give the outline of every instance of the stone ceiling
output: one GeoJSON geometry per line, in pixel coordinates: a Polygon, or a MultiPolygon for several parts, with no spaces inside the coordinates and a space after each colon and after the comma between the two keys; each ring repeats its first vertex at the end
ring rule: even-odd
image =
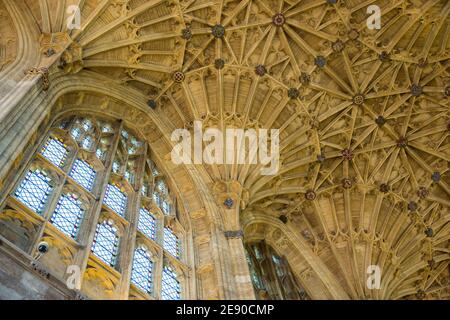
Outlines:
{"type": "MultiPolygon", "coordinates": [[[[66,72],[89,76],[93,71],[145,97],[161,118],[173,129],[191,126],[194,120],[202,119],[211,127],[280,128],[281,168],[276,176],[260,176],[259,166],[204,166],[211,181],[238,181],[248,193],[242,215],[258,213],[280,218],[302,237],[339,280],[352,298],[449,298],[450,222],[449,204],[450,118],[449,106],[450,2],[443,0],[328,1],[306,0],[87,0],[81,1],[25,0],[43,33],[43,43],[66,37],[65,12],[68,4],[80,4],[82,14],[82,29],[68,31],[73,42],[58,64],[66,72]],[[385,275],[386,284],[381,291],[367,291],[365,265],[380,265],[385,275]],[[372,3],[382,8],[382,29],[368,30],[366,9],[372,3]]],[[[259,232],[258,225],[246,228],[246,233],[259,232]]]]}

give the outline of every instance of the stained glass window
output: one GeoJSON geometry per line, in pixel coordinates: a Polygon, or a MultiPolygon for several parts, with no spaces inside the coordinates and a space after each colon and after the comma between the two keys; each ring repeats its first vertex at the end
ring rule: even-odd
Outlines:
{"type": "Polygon", "coordinates": [[[118,173],[120,169],[120,163],[118,161],[114,161],[112,165],[112,170],[114,173],[118,173]]]}
{"type": "Polygon", "coordinates": [[[73,128],[70,132],[71,136],[76,140],[78,140],[80,137],[81,136],[81,132],[79,128],[73,128]]]}
{"type": "Polygon", "coordinates": [[[150,254],[143,248],[137,248],[134,255],[133,262],[132,274],[131,278],[131,282],[142,290],[148,293],[152,293],[153,287],[153,263],[151,259],[150,254]]]}
{"type": "Polygon", "coordinates": [[[20,185],[16,190],[15,195],[18,199],[37,213],[41,214],[43,209],[52,190],[52,186],[50,184],[50,179],[45,173],[40,170],[35,170],[33,171],[29,170],[20,185]]]}
{"type": "Polygon", "coordinates": [[[179,258],[180,252],[179,240],[177,236],[175,234],[169,227],[165,227],[164,230],[164,249],[168,252],[173,256],[177,258],[179,258]]]}
{"type": "Polygon", "coordinates": [[[92,166],[86,162],[80,159],[77,159],[74,164],[70,173],[70,176],[77,182],[82,186],[88,190],[91,191],[96,177],[96,173],[92,166]]]}
{"type": "Polygon", "coordinates": [[[84,138],[81,145],[83,149],[90,150],[93,144],[93,140],[91,136],[88,136],[84,138]]]}
{"type": "Polygon", "coordinates": [[[96,151],[96,155],[98,159],[103,160],[104,160],[105,153],[102,149],[98,148],[96,151]]]}
{"type": "Polygon", "coordinates": [[[155,192],[153,192],[153,199],[156,205],[157,204],[159,207],[160,205],[160,197],[159,193],[155,192]]]}
{"type": "Polygon", "coordinates": [[[84,214],[84,210],[82,208],[82,203],[76,195],[72,194],[63,194],[60,198],[53,214],[50,221],[60,230],[64,233],[70,236],[75,239],[78,233],[79,227],[84,214]]]}
{"type": "Polygon", "coordinates": [[[165,265],[163,269],[162,278],[162,289],[161,296],[163,300],[180,300],[181,298],[181,290],[179,281],[177,280],[177,276],[170,266],[166,265],[165,265]]]}
{"type": "Polygon", "coordinates": [[[92,123],[89,119],[85,119],[84,121],[83,119],[82,126],[85,131],[90,131],[92,128],[92,123]]]}
{"type": "Polygon", "coordinates": [[[97,225],[97,227],[92,247],[91,249],[94,254],[110,266],[114,266],[116,262],[117,252],[118,252],[119,238],[117,234],[117,230],[112,226],[106,222],[104,222],[97,225]]]}
{"type": "Polygon", "coordinates": [[[107,206],[117,213],[123,217],[125,214],[125,212],[127,204],[127,198],[125,194],[116,186],[111,184],[108,184],[106,188],[106,192],[104,202],[107,206]]]}
{"type": "Polygon", "coordinates": [[[41,154],[52,163],[58,167],[62,167],[67,157],[68,152],[67,148],[61,141],[54,138],[49,138],[46,142],[46,143],[42,149],[41,154]]]}
{"type": "Polygon", "coordinates": [[[140,208],[140,212],[138,224],[138,229],[145,235],[149,238],[153,240],[155,240],[156,234],[156,221],[154,217],[149,211],[144,208],[140,208]]]}
{"type": "Polygon", "coordinates": [[[170,215],[170,204],[165,200],[163,200],[161,204],[161,208],[164,214],[168,215],[169,213],[170,215]]]}

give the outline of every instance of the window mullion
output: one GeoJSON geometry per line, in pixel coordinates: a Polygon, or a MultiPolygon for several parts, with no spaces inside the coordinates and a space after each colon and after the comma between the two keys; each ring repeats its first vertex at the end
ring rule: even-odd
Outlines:
{"type": "Polygon", "coordinates": [[[112,166],[120,139],[120,133],[123,127],[123,121],[120,121],[115,134],[110,152],[105,162],[105,169],[103,175],[98,176],[99,194],[91,209],[89,214],[86,214],[87,218],[83,223],[86,224],[81,227],[78,241],[84,245],[84,250],[80,250],[75,259],[76,263],[81,267],[81,274],[84,274],[89,258],[94,237],[102,207],[102,205],[106,190],[106,186],[108,183],[110,178],[112,166]]]}
{"type": "Polygon", "coordinates": [[[139,216],[139,212],[141,205],[141,198],[142,196],[140,191],[144,182],[145,165],[147,156],[148,144],[145,143],[142,157],[139,162],[139,168],[136,172],[133,188],[134,188],[133,194],[130,198],[130,203],[128,208],[129,212],[128,215],[130,224],[127,228],[128,230],[123,237],[121,258],[119,262],[122,275],[120,286],[120,299],[128,299],[129,293],[133,260],[136,238],[136,232],[139,216]]]}

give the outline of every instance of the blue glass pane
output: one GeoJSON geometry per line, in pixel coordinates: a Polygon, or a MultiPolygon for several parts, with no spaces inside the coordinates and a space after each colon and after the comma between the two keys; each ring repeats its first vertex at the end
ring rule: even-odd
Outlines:
{"type": "Polygon", "coordinates": [[[98,257],[106,263],[112,266],[115,265],[118,248],[119,238],[116,233],[116,229],[106,223],[102,223],[97,225],[96,233],[91,250],[98,257]]]}
{"type": "Polygon", "coordinates": [[[162,280],[162,289],[161,296],[163,300],[180,300],[181,298],[181,291],[180,284],[178,280],[176,275],[170,267],[166,265],[163,269],[162,280]]]}
{"type": "Polygon", "coordinates": [[[66,159],[68,151],[65,145],[60,141],[53,138],[49,138],[43,148],[41,152],[42,155],[52,163],[58,167],[62,167],[66,159]]]}
{"type": "Polygon", "coordinates": [[[84,161],[79,159],[77,159],[74,164],[70,173],[70,176],[77,182],[82,186],[88,190],[91,191],[96,177],[96,173],[91,165],[84,161]]]}
{"type": "Polygon", "coordinates": [[[81,132],[79,128],[73,128],[70,132],[71,136],[76,140],[78,140],[80,137],[81,136],[81,132]]]}
{"type": "Polygon", "coordinates": [[[179,248],[179,241],[177,237],[170,228],[166,227],[165,229],[164,227],[164,249],[168,252],[173,256],[177,258],[179,258],[180,251],[179,248]]]}
{"type": "Polygon", "coordinates": [[[138,224],[138,229],[145,235],[149,238],[153,240],[155,240],[156,232],[156,222],[154,217],[149,211],[144,208],[140,208],[140,212],[138,224]]]}
{"type": "Polygon", "coordinates": [[[72,237],[72,238],[76,238],[79,228],[84,212],[81,207],[82,204],[81,201],[71,194],[63,194],[60,198],[56,207],[55,211],[52,216],[50,221],[60,230],[64,233],[72,237]]]}
{"type": "Polygon", "coordinates": [[[153,192],[153,199],[156,205],[157,204],[159,207],[160,205],[160,196],[157,192],[153,192]]]}
{"type": "Polygon", "coordinates": [[[82,148],[87,149],[85,150],[90,150],[93,144],[93,140],[92,137],[88,136],[85,138],[84,138],[81,144],[82,148]]]}
{"type": "Polygon", "coordinates": [[[142,248],[135,249],[135,256],[134,254],[131,282],[142,290],[148,293],[151,293],[153,288],[152,277],[153,267],[153,263],[150,258],[150,256],[146,250],[142,248]]]}
{"type": "Polygon", "coordinates": [[[33,171],[29,170],[20,185],[16,190],[15,195],[18,199],[37,213],[41,214],[44,207],[47,201],[49,195],[53,188],[49,185],[50,180],[44,173],[39,170],[33,171]]]}
{"type": "Polygon", "coordinates": [[[106,192],[104,202],[107,206],[117,213],[123,217],[124,216],[127,204],[127,198],[126,196],[119,188],[114,185],[108,184],[106,190],[106,192]]]}
{"type": "Polygon", "coordinates": [[[165,200],[163,200],[161,204],[161,209],[163,212],[163,213],[167,215],[170,214],[170,204],[165,200]]]}

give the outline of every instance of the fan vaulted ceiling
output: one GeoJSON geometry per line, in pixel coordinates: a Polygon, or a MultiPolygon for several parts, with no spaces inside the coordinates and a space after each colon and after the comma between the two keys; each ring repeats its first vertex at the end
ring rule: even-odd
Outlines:
{"type": "MultiPolygon", "coordinates": [[[[58,63],[65,73],[89,77],[93,72],[122,85],[135,94],[145,96],[160,118],[172,128],[190,128],[194,120],[202,119],[208,127],[280,128],[281,166],[276,176],[261,176],[259,166],[204,166],[210,181],[239,181],[245,192],[241,214],[283,217],[292,232],[306,241],[312,250],[336,276],[350,298],[449,297],[448,263],[450,259],[449,166],[449,114],[450,2],[443,0],[345,1],[289,0],[173,0],[169,1],[147,0],[25,0],[43,34],[42,42],[64,37],[67,5],[79,5],[82,13],[81,29],[70,31],[71,44],[58,63]],[[387,285],[380,291],[367,291],[365,266],[372,264],[382,266],[387,285]],[[366,9],[372,3],[382,8],[382,29],[368,30],[366,9]]],[[[253,224],[245,229],[246,236],[266,233],[264,226],[253,224]]]]}

